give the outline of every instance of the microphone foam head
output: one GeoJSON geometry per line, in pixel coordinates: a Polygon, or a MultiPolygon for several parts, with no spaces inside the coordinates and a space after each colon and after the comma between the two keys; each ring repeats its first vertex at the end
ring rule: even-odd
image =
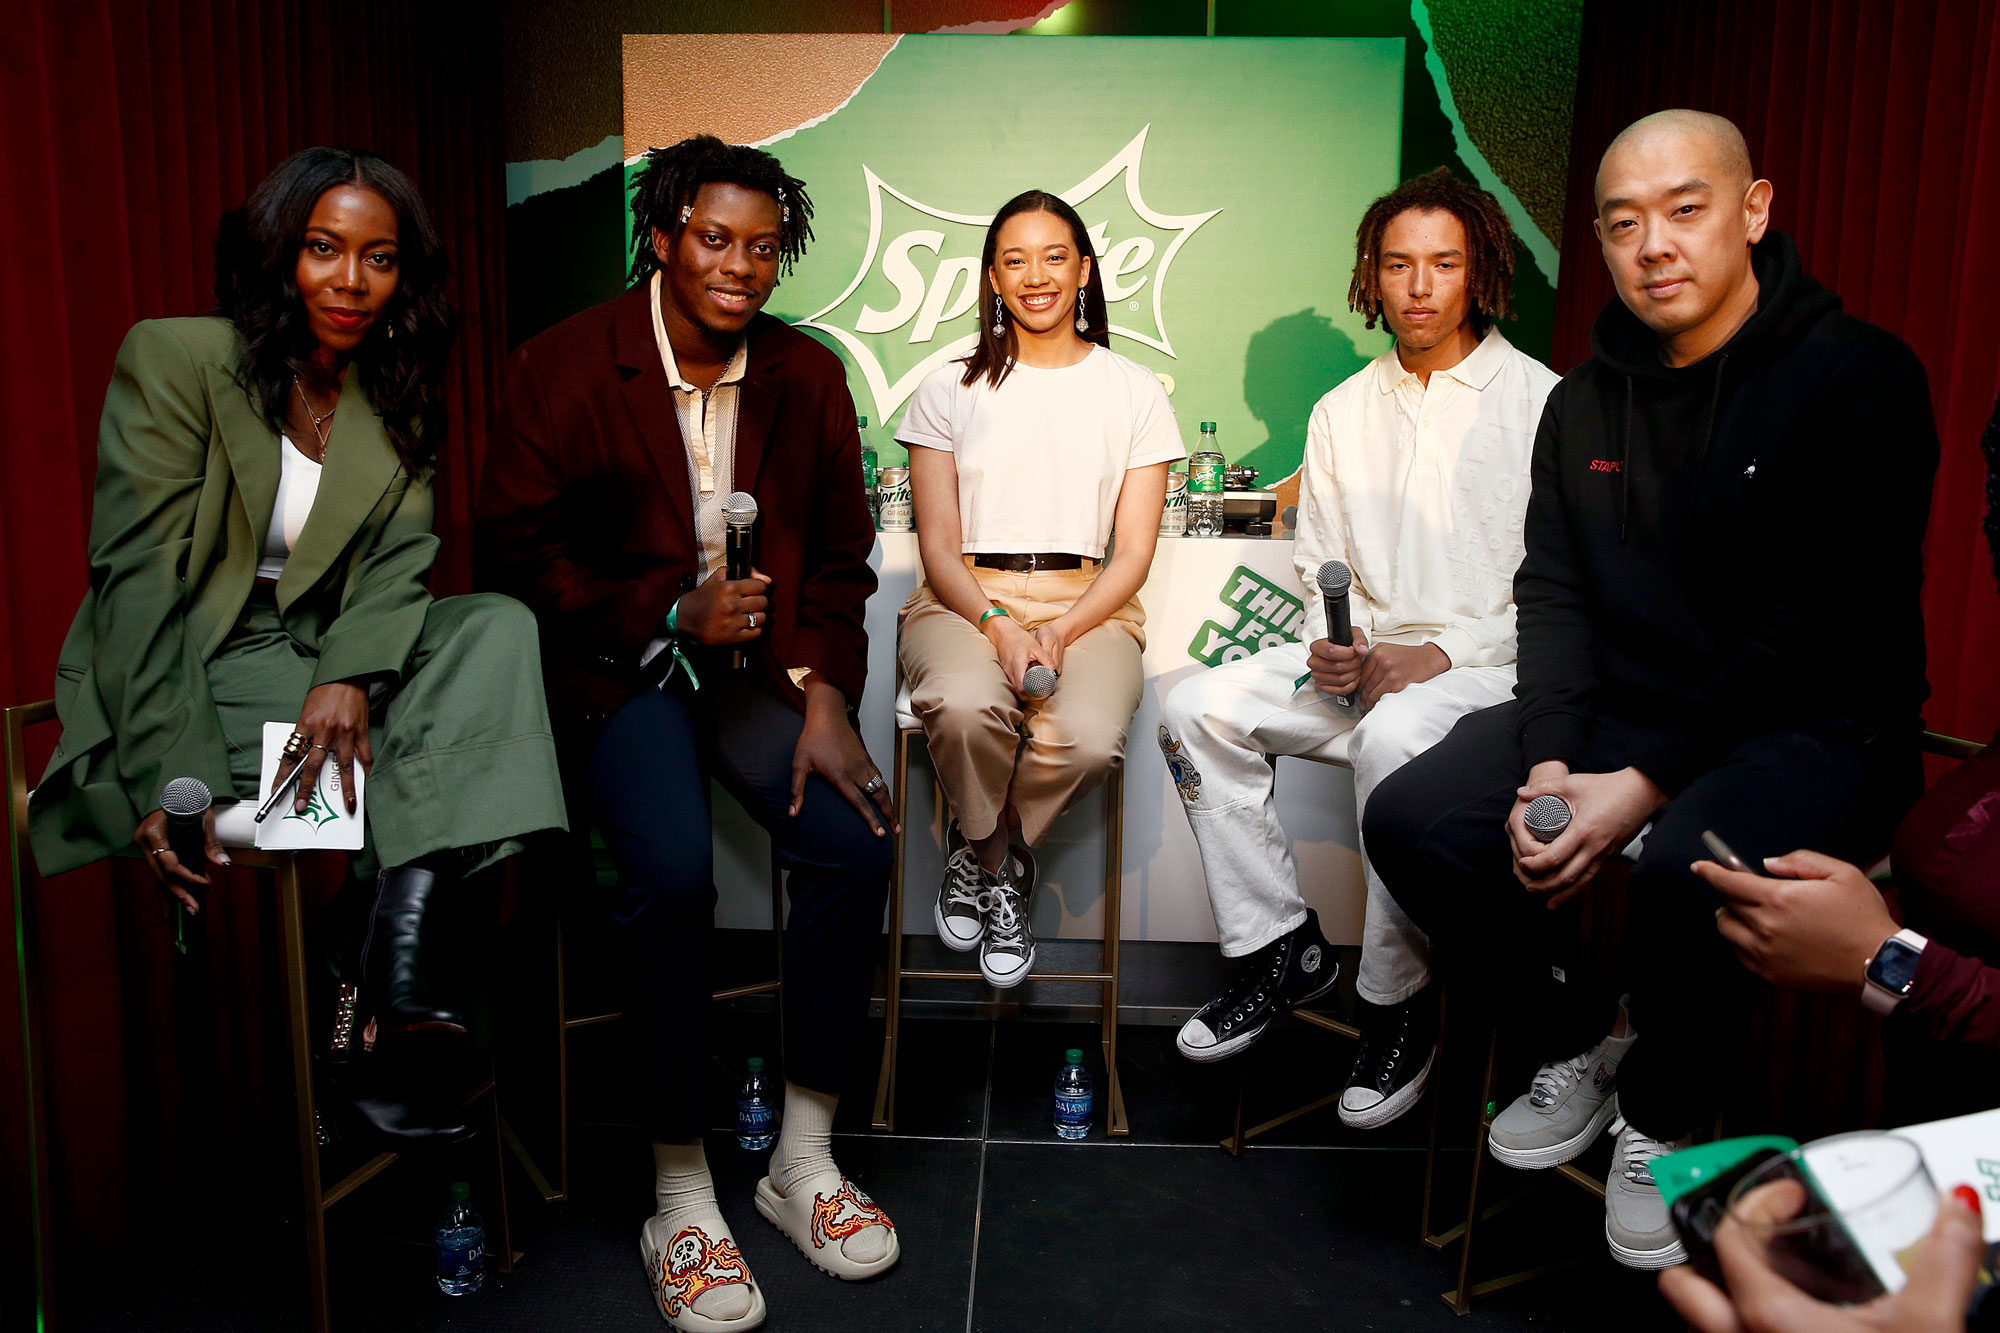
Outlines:
{"type": "Polygon", "coordinates": [[[1024,671],[1022,691],[1025,697],[1035,699],[1045,698],[1053,693],[1058,681],[1058,673],[1041,663],[1033,663],[1024,671]]]}
{"type": "Polygon", "coordinates": [[[1524,814],[1524,822],[1529,831],[1545,843],[1560,835],[1567,828],[1572,816],[1571,808],[1560,796],[1544,795],[1532,800],[1524,814]]]}
{"type": "Polygon", "coordinates": [[[160,809],[171,817],[187,818],[200,816],[210,808],[212,801],[210,789],[201,780],[191,777],[181,777],[170,780],[165,786],[160,801],[160,809]]]}
{"type": "Polygon", "coordinates": [[[734,525],[747,525],[754,522],[758,516],[759,508],[756,500],[749,492],[735,491],[726,497],[722,505],[722,514],[725,522],[734,525]]]}
{"type": "Polygon", "coordinates": [[[1323,563],[1317,572],[1316,579],[1323,596],[1329,599],[1344,595],[1349,591],[1352,581],[1351,569],[1343,562],[1338,560],[1330,560],[1323,563]]]}

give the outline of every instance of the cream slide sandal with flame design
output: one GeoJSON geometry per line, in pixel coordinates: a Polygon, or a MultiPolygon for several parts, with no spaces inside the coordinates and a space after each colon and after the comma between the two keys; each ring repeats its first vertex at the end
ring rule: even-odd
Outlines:
{"type": "Polygon", "coordinates": [[[748,1333],[764,1324],[767,1311],[762,1291],[751,1276],[731,1236],[711,1237],[702,1226],[690,1222],[671,1232],[655,1216],[642,1227],[641,1251],[656,1304],[668,1325],[681,1333],[748,1333]],[[745,1288],[750,1305],[739,1317],[724,1319],[708,1317],[692,1309],[695,1302],[710,1291],[745,1288]]]}
{"type": "Polygon", "coordinates": [[[874,1277],[890,1269],[900,1259],[900,1244],[893,1224],[874,1202],[835,1169],[808,1178],[790,1197],[781,1196],[768,1176],[758,1182],[754,1202],[760,1214],[784,1233],[817,1268],[842,1280],[857,1281],[874,1277]]]}

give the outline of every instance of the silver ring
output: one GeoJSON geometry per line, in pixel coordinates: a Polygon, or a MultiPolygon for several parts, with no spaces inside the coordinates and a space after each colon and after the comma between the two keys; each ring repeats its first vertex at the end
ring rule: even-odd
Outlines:
{"type": "Polygon", "coordinates": [[[864,793],[871,795],[883,789],[885,784],[881,776],[878,772],[860,787],[864,793]]]}
{"type": "Polygon", "coordinates": [[[748,627],[753,630],[759,627],[759,614],[753,611],[747,614],[748,627]]]}

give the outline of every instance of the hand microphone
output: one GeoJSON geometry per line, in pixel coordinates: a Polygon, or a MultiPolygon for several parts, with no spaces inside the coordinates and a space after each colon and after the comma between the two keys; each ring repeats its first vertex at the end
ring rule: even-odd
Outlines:
{"type": "Polygon", "coordinates": [[[1554,795],[1544,795],[1535,798],[1530,802],[1524,814],[1524,823],[1528,831],[1544,844],[1551,843],[1565,831],[1572,818],[1571,806],[1562,798],[1554,795]]]}
{"type": "MultiPolygon", "coordinates": [[[[1329,640],[1337,645],[1351,647],[1353,637],[1349,607],[1349,592],[1352,581],[1351,569],[1340,560],[1330,560],[1323,563],[1317,571],[1316,579],[1325,603],[1329,640]]],[[[1351,692],[1335,699],[1337,706],[1350,709],[1356,706],[1356,695],[1351,692]]]]}
{"type": "Polygon", "coordinates": [[[1030,664],[1024,673],[1021,692],[1023,697],[1029,699],[1039,699],[1046,698],[1054,692],[1058,682],[1058,673],[1044,664],[1038,662],[1030,664]]]}
{"type": "Polygon", "coordinates": [[[212,806],[212,795],[205,783],[194,777],[178,777],[167,782],[160,799],[160,808],[167,817],[167,834],[170,848],[181,864],[194,874],[206,874],[204,816],[212,806]]]}
{"type": "MultiPolygon", "coordinates": [[[[725,528],[725,577],[732,581],[750,579],[754,563],[754,528],[759,512],[757,501],[748,492],[736,491],[728,495],[721,506],[725,528]]],[[[740,671],[747,665],[747,658],[743,649],[739,648],[733,652],[732,666],[740,671]]]]}

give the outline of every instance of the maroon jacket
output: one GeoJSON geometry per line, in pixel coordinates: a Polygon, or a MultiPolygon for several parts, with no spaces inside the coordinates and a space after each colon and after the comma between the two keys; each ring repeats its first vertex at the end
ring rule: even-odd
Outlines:
{"type": "MultiPolygon", "coordinates": [[[[678,595],[694,586],[698,557],[685,444],[653,332],[648,287],[642,284],[531,339],[514,354],[485,463],[476,516],[477,557],[482,585],[515,596],[535,611],[541,626],[545,675],[553,720],[568,741],[586,740],[643,685],[638,662],[678,595]]],[[[865,602],[877,585],[868,561],[875,537],[863,490],[855,410],[839,359],[817,341],[762,313],[750,324],[748,366],[740,392],[732,483],[759,501],[757,568],[773,578],[766,632],[753,646],[753,663],[796,708],[804,703],[784,668],[812,668],[858,705],[866,677],[865,602]]]]}

